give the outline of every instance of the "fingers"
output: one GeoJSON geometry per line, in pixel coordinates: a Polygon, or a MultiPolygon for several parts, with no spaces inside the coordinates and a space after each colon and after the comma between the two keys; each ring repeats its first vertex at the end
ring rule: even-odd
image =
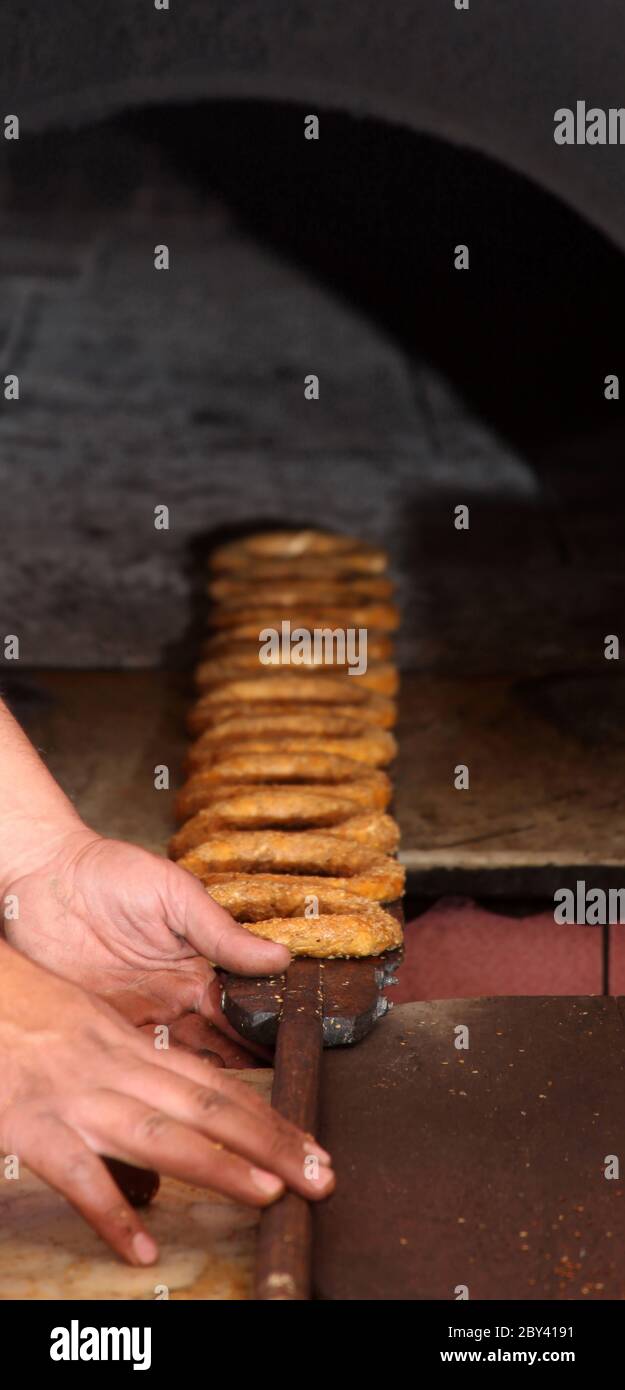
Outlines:
{"type": "MultiPolygon", "coordinates": [[[[246,1059],[243,1040],[236,1034],[236,1044],[231,1045],[226,1037],[216,1032],[212,1024],[196,1014],[186,1014],[171,1024],[149,1023],[136,1029],[128,1040],[127,1061],[129,1068],[138,1064],[152,1065],[156,1064],[185,1075],[183,1057],[191,1060],[191,1077],[206,1084],[206,1067],[212,1064],[212,1055],[216,1055],[215,1068],[224,1065],[230,1078],[233,1071],[255,1067],[253,1059],[246,1059]],[[169,1031],[169,1041],[162,1041],[164,1027],[169,1031]],[[198,1023],[198,1029],[186,1028],[192,1023],[198,1023]]],[[[101,1078],[103,1084],[119,1088],[119,1075],[114,1066],[107,1069],[101,1078]]],[[[257,1100],[248,1086],[241,1086],[246,1097],[250,1094],[253,1104],[257,1100]]],[[[271,1058],[267,1049],[255,1048],[255,1049],[271,1058]]]]}
{"type": "Polygon", "coordinates": [[[139,1069],[127,1078],[126,1091],[160,1112],[201,1134],[284,1180],[290,1188],[313,1200],[328,1195],[334,1185],[334,1179],[324,1151],[276,1111],[265,1104],[255,1111],[239,1103],[238,1092],[243,1087],[230,1087],[222,1075],[217,1076],[208,1068],[201,1084],[152,1066],[139,1069]]]}
{"type": "Polygon", "coordinates": [[[234,1045],[227,1041],[214,1025],[199,1014],[190,1012],[184,1014],[170,1026],[170,1040],[174,1046],[179,1046],[216,1066],[223,1067],[227,1059],[234,1056],[239,1065],[247,1066],[248,1060],[242,1048],[235,1051],[234,1045]]]}
{"type": "MultiPolygon", "coordinates": [[[[154,994],[148,995],[146,986],[141,997],[143,1008],[135,1010],[135,1020],[142,1033],[154,1042],[155,1029],[167,1025],[173,1043],[184,1042],[195,1052],[216,1049],[230,1066],[246,1067],[253,1064],[246,1054],[250,1053],[264,1061],[271,1061],[272,1053],[269,1049],[241,1036],[228,1021],[221,1006],[222,986],[207,962],[200,957],[194,957],[174,969],[155,972],[157,986],[154,994]],[[162,981],[166,974],[168,978],[167,999],[162,981]]],[[[106,1001],[117,1008],[119,996],[109,994],[106,1001]]],[[[127,1008],[122,1008],[123,1016],[128,1017],[127,1008]]]]}
{"type": "MultiPolygon", "coordinates": [[[[141,1079],[147,1069],[156,1068],[161,1084],[164,1070],[172,1073],[178,1078],[184,1077],[194,1084],[195,1088],[209,1089],[223,1093],[241,1109],[247,1111],[273,1127],[279,1147],[283,1147],[284,1136],[288,1135],[293,1147],[288,1151],[298,1157],[303,1151],[307,1174],[313,1165],[305,1161],[310,1157],[318,1159],[321,1166],[330,1168],[332,1158],[317,1142],[313,1135],[308,1135],[286,1120],[248,1085],[237,1079],[231,1071],[225,1070],[216,1071],[205,1061],[181,1048],[176,1047],[156,1053],[145,1036],[137,1031],[132,1037],[129,1051],[136,1066],[124,1069],[124,1089],[131,1087],[133,1094],[143,1095],[141,1079]]],[[[331,1189],[331,1185],[321,1192],[311,1191],[309,1177],[304,1188],[298,1188],[308,1197],[327,1194],[331,1189]]],[[[115,1074],[110,1083],[116,1090],[119,1086],[119,1078],[115,1074]]],[[[286,1169],[278,1163],[274,1171],[284,1174],[286,1169]]]]}
{"type": "MultiPolygon", "coordinates": [[[[225,1064],[223,1056],[218,1052],[214,1050],[216,1032],[212,1025],[203,1021],[197,1014],[185,1014],[180,1021],[170,1025],[170,1046],[184,1051],[217,1068],[223,1068],[225,1064]],[[191,1021],[198,1023],[203,1031],[199,1032],[186,1026],[180,1029],[179,1025],[188,1025],[191,1021]]],[[[154,1024],[142,1026],[140,1030],[150,1041],[154,1042],[154,1024]]]]}
{"type": "Polygon", "coordinates": [[[24,1160],[34,1172],[64,1196],[116,1253],[131,1264],[137,1266],[153,1264],[158,1256],[158,1248],[133,1208],[124,1197],[101,1159],[87,1147],[82,1138],[55,1116],[38,1115],[32,1117],[26,1134],[21,1137],[20,1150],[24,1160]]]}
{"type": "Polygon", "coordinates": [[[287,948],[254,936],[238,925],[227,912],[211,899],[199,882],[191,874],[174,864],[169,864],[168,869],[175,877],[175,891],[169,891],[168,900],[172,905],[167,919],[170,929],[183,935],[200,954],[223,968],[237,973],[253,975],[282,974],[292,959],[287,948]]]}
{"type": "Polygon", "coordinates": [[[216,978],[207,960],[197,955],[174,963],[164,962],[162,966],[135,976],[130,986],[123,990],[110,991],[105,994],[106,1001],[136,1027],[143,1027],[149,1023],[171,1024],[183,1014],[200,1009],[201,1001],[209,984],[216,978]]]}
{"type": "Polygon", "coordinates": [[[231,1070],[220,1071],[216,1078],[210,1071],[210,1076],[207,1080],[208,1064],[196,1055],[179,1048],[175,1048],[160,1052],[157,1057],[152,1049],[148,1056],[142,1049],[141,1060],[148,1065],[157,1064],[189,1079],[200,1085],[216,1085],[220,1088],[225,1086],[230,1094],[236,1098],[238,1104],[256,1113],[265,1111],[269,1108],[266,1100],[256,1094],[252,1087],[237,1079],[231,1070]]]}
{"type": "MultiPolygon", "coordinates": [[[[204,1135],[133,1096],[112,1091],[99,1090],[87,1098],[77,1099],[75,1126],[87,1144],[125,1162],[154,1167],[160,1172],[189,1183],[212,1188],[236,1200],[254,1206],[265,1206],[282,1194],[285,1184],[277,1175],[261,1169],[235,1153],[226,1152],[204,1135]]],[[[160,1070],[155,1068],[158,1076],[162,1077],[160,1070]]]]}
{"type": "Polygon", "coordinates": [[[208,1062],[212,1066],[218,1068],[223,1068],[225,1064],[223,1058],[219,1053],[213,1052],[207,1049],[197,1049],[188,1044],[181,1042],[175,1042],[174,1045],[201,1058],[204,1061],[208,1062]]]}

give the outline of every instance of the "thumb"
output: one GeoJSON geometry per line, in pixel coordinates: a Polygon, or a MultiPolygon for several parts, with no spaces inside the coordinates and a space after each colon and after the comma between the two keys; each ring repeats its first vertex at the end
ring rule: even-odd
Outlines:
{"type": "Polygon", "coordinates": [[[290,964],[291,955],[286,947],[259,938],[236,923],[229,913],[213,900],[197,879],[186,871],[172,864],[176,874],[175,891],[172,895],[174,907],[172,913],[168,915],[168,927],[185,937],[197,952],[221,968],[244,975],[282,974],[290,964]]]}

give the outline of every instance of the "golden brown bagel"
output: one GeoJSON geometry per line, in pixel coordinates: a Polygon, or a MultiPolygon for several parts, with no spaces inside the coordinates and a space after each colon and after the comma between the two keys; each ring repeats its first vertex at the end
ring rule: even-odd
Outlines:
{"type": "Polygon", "coordinates": [[[278,738],[302,735],[306,738],[325,735],[338,739],[360,737],[384,732],[379,725],[365,722],[359,711],[348,716],[343,714],[336,716],[333,707],[315,706],[312,713],[277,713],[258,716],[248,713],[242,716],[233,715],[219,720],[204,730],[194,746],[237,745],[265,737],[278,738]]]}
{"type": "Polygon", "coordinates": [[[396,756],[397,746],[394,737],[386,731],[372,728],[366,735],[352,738],[348,737],[333,738],[328,735],[288,734],[281,738],[276,729],[273,734],[237,739],[232,737],[227,746],[203,735],[189,748],[186,763],[189,770],[212,767],[226,756],[236,752],[265,753],[330,753],[375,767],[385,766],[396,756]]]}
{"type": "Polygon", "coordinates": [[[308,918],[280,918],[265,920],[259,923],[241,922],[254,935],[287,947],[292,956],[309,957],[320,959],[374,957],[401,945],[402,931],[396,919],[388,912],[375,919],[365,918],[355,907],[335,914],[308,918]]]}
{"type": "Polygon", "coordinates": [[[254,571],[256,563],[298,564],[304,559],[318,563],[327,561],[337,561],[348,566],[355,572],[380,573],[386,568],[387,556],[383,550],[365,542],[319,530],[285,530],[257,532],[214,549],[210,556],[210,568],[215,571],[254,571]]]}
{"type": "Polygon", "coordinates": [[[340,674],[326,674],[303,672],[297,674],[284,670],[278,670],[269,675],[265,673],[228,679],[204,691],[201,698],[206,705],[218,705],[228,703],[246,703],[256,700],[267,703],[300,702],[330,705],[339,704],[366,706],[372,698],[383,698],[377,692],[368,690],[362,683],[361,678],[340,674]]]}
{"type": "Polygon", "coordinates": [[[228,719],[246,720],[296,716],[304,721],[307,717],[325,714],[344,720],[356,718],[363,723],[390,730],[396,722],[397,712],[394,701],[370,692],[367,699],[354,704],[296,700],[258,698],[257,692],[246,700],[238,700],[230,689],[230,698],[223,701],[212,699],[212,693],[208,691],[208,697],[202,696],[190,709],[187,716],[187,727],[192,734],[198,734],[209,728],[214,728],[228,719]]]}
{"type": "MultiPolygon", "coordinates": [[[[318,581],[320,573],[320,560],[312,556],[304,556],[296,562],[286,557],[266,559],[255,559],[248,569],[212,570],[214,574],[238,574],[262,583],[266,581],[275,582],[291,582],[297,562],[297,579],[318,581]]],[[[355,578],[365,575],[384,575],[386,567],[376,558],[372,563],[369,556],[358,555],[354,552],[347,552],[343,555],[328,555],[323,558],[323,574],[324,580],[331,583],[348,584],[355,578]]]]}
{"type": "Polygon", "coordinates": [[[179,821],[184,823],[204,809],[210,809],[225,798],[245,796],[255,793],[291,793],[295,791],[302,801],[319,794],[340,795],[340,800],[349,802],[354,809],[354,815],[358,812],[384,810],[390,799],[390,786],[387,793],[378,784],[365,781],[342,782],[336,789],[331,785],[308,783],[282,783],[276,782],[254,783],[205,783],[192,789],[192,795],[183,802],[189,805],[189,809],[184,811],[182,800],[177,801],[176,814],[179,821]]]}
{"type": "MultiPolygon", "coordinates": [[[[265,664],[275,666],[293,665],[280,651],[276,659],[263,663],[259,657],[260,646],[257,638],[238,637],[238,628],[216,631],[201,643],[201,659],[219,658],[233,663],[240,669],[254,671],[265,664]]],[[[393,639],[391,635],[374,631],[367,631],[367,658],[370,663],[390,660],[393,654],[393,639]]],[[[316,669],[327,664],[341,666],[337,660],[327,661],[326,640],[324,639],[320,652],[315,652],[314,642],[309,652],[303,647],[298,653],[300,666],[316,669]]],[[[334,641],[331,656],[341,654],[334,641]]]]}
{"type": "MultiPolygon", "coordinates": [[[[280,679],[286,674],[303,680],[318,679],[335,679],[341,677],[358,682],[361,687],[374,692],[390,696],[396,694],[399,686],[399,678],[396,668],[388,663],[372,663],[361,673],[348,674],[348,665],[340,666],[333,663],[310,666],[292,664],[284,665],[265,664],[258,662],[252,669],[252,678],[262,678],[272,682],[280,679]]],[[[194,678],[196,686],[203,691],[249,674],[249,668],[242,671],[229,659],[211,658],[200,663],[195,669],[194,678]]]]}
{"type": "MultiPolygon", "coordinates": [[[[241,752],[227,756],[210,769],[194,773],[181,789],[176,800],[176,813],[179,820],[184,821],[214,800],[213,789],[229,784],[300,784],[340,786],[340,795],[351,799],[347,789],[355,783],[366,788],[364,805],[385,810],[391,797],[391,785],[386,773],[349,759],[327,754],[254,754],[241,752]]],[[[228,793],[222,790],[222,796],[228,793]]]]}
{"type": "Polygon", "coordinates": [[[396,918],[378,906],[341,889],[330,886],[325,879],[292,880],[284,876],[256,875],[211,885],[210,895],[245,927],[257,935],[286,945],[292,954],[325,958],[375,955],[401,945],[402,929],[396,918]]]}
{"type": "Polygon", "coordinates": [[[208,594],[214,603],[235,604],[242,607],[250,603],[258,607],[259,602],[269,606],[275,604],[280,606],[305,605],[322,606],[326,603],[335,604],[349,603],[354,596],[367,599],[386,599],[392,596],[394,586],[391,580],[385,576],[354,576],[348,579],[302,576],[294,569],[292,573],[278,578],[258,578],[254,572],[237,574],[220,574],[210,579],[208,586],[208,594]]]}
{"type": "Polygon", "coordinates": [[[369,603],[353,601],[343,606],[338,605],[310,606],[300,605],[282,608],[276,604],[251,608],[246,605],[229,607],[221,605],[210,610],[210,626],[215,629],[237,628],[240,636],[257,637],[264,629],[273,629],[280,633],[282,621],[289,621],[292,630],[303,629],[311,633],[316,629],[375,629],[385,632],[395,632],[399,625],[399,612],[391,602],[373,601],[369,603]]]}
{"type": "Polygon", "coordinates": [[[223,797],[200,811],[182,826],[170,841],[169,851],[171,858],[178,858],[210,838],[215,831],[226,829],[277,829],[288,830],[323,829],[344,838],[352,839],[384,853],[394,853],[399,841],[399,828],[391,816],[375,811],[361,811],[344,797],[306,791],[302,797],[299,788],[277,790],[265,787],[256,787],[243,794],[223,797]]]}
{"type": "Polygon", "coordinates": [[[231,877],[244,873],[284,873],[288,875],[323,876],[331,880],[348,879],[351,891],[360,896],[378,901],[394,901],[403,893],[406,872],[397,860],[372,850],[365,845],[319,831],[261,831],[224,831],[216,833],[178,860],[179,865],[208,884],[214,875],[231,877]]]}

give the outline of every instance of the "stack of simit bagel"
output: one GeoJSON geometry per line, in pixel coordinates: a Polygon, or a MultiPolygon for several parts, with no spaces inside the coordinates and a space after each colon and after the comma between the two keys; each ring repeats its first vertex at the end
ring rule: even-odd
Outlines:
{"type": "Polygon", "coordinates": [[[181,826],[170,842],[170,855],[203,882],[212,897],[253,933],[286,945],[294,955],[324,957],[373,955],[401,944],[401,926],[386,906],[404,893],[404,873],[395,856],[399,838],[398,826],[387,811],[393,789],[385,768],[395,756],[397,672],[392,660],[392,634],[398,625],[384,550],[349,537],[316,530],[258,532],[215,549],[210,556],[210,633],[194,676],[199,694],[187,721],[194,739],[187,758],[188,779],[177,796],[176,810],[181,826]]]}

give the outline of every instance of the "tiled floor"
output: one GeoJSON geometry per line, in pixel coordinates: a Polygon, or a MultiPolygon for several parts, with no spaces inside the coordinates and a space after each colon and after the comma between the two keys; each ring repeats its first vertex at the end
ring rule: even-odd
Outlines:
{"type": "MultiPolygon", "coordinates": [[[[475,903],[441,899],[419,918],[407,924],[405,936],[405,958],[399,972],[399,983],[387,995],[394,1004],[427,999],[466,998],[501,995],[547,995],[600,994],[604,992],[604,929],[600,927],[555,924],[551,913],[546,912],[524,918],[496,914],[475,903]]],[[[611,949],[608,993],[625,992],[625,953],[620,942],[611,949]]],[[[611,932],[625,932],[625,928],[610,928],[611,932]]]]}

